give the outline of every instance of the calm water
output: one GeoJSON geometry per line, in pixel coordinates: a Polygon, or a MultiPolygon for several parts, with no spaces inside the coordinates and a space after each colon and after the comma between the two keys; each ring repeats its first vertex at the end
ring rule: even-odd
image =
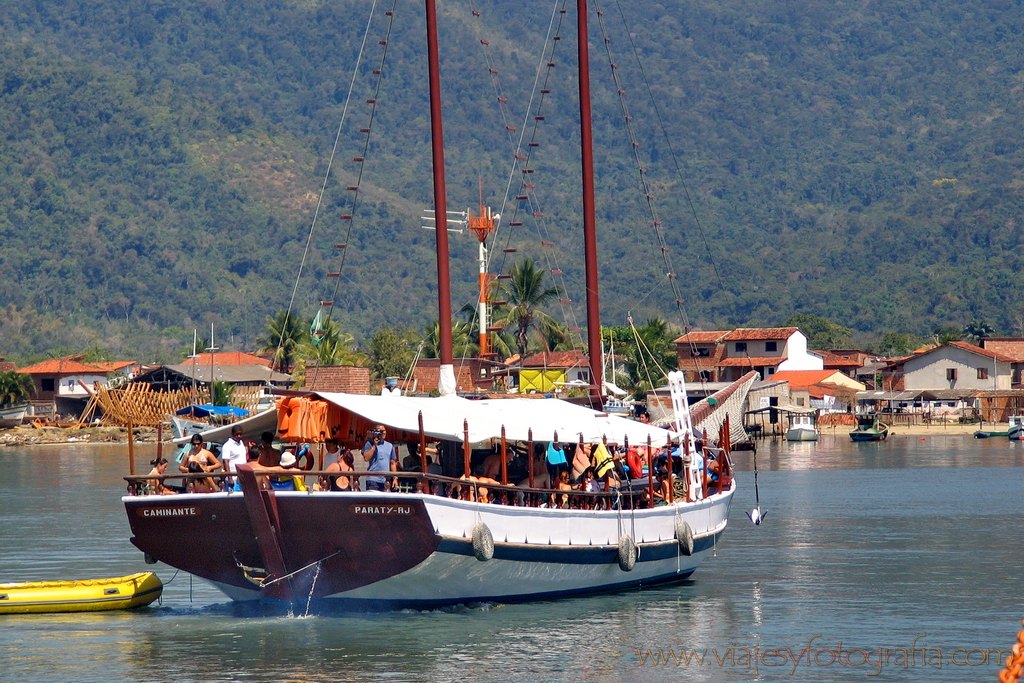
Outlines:
{"type": "MultiPolygon", "coordinates": [[[[724,541],[687,584],[668,588],[526,605],[478,605],[442,611],[297,618],[242,613],[214,590],[161,564],[154,568],[166,585],[162,603],[135,612],[0,617],[0,681],[449,681],[461,678],[477,681],[994,681],[999,665],[980,651],[1012,645],[1024,614],[1024,554],[1020,543],[1024,514],[1024,444],[964,437],[896,437],[883,444],[854,444],[844,437],[825,437],[817,444],[763,443],[756,459],[764,525],[753,527],[744,514],[754,502],[751,453],[737,453],[738,467],[745,470],[724,541]],[[637,650],[666,658],[667,664],[640,659],[637,650]],[[703,664],[680,658],[682,648],[703,658],[703,664]],[[889,648],[888,661],[879,666],[879,649],[889,648]],[[917,635],[917,649],[912,663],[908,651],[917,635]]],[[[151,569],[128,541],[128,527],[119,501],[127,462],[125,446],[43,446],[0,449],[0,581],[103,577],[151,569]]]]}

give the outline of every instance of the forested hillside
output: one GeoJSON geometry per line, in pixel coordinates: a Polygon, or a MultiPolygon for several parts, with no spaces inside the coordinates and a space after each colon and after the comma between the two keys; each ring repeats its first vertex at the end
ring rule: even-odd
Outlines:
{"type": "MultiPolygon", "coordinates": [[[[147,361],[173,359],[195,329],[214,325],[217,345],[250,348],[268,316],[290,305],[307,318],[321,299],[332,298],[343,329],[362,339],[383,325],[421,327],[435,316],[433,234],[420,228],[431,189],[422,6],[406,0],[378,8],[367,36],[334,165],[297,289],[296,281],[371,6],[350,0],[121,0],[0,2],[0,355],[22,359],[92,348],[147,361]],[[348,243],[338,296],[324,274],[339,267],[337,243],[348,243]],[[352,212],[348,187],[359,183],[358,204],[352,212]]],[[[832,4],[793,0],[672,2],[602,6],[591,31],[604,324],[657,316],[706,328],[779,324],[795,313],[820,315],[864,334],[917,332],[984,319],[1002,333],[1019,332],[1024,320],[1021,203],[1024,8],[1020,3],[976,0],[947,5],[908,0],[832,4]],[[679,319],[632,156],[638,152],[685,298],[686,321],[679,319]],[[627,132],[616,89],[624,91],[636,147],[627,132]]],[[[476,205],[482,182],[484,201],[523,226],[500,233],[495,268],[506,271],[524,254],[565,272],[568,325],[578,325],[583,303],[573,11],[552,14],[552,6],[498,0],[489,6],[440,2],[450,209],[476,205]],[[509,142],[524,131],[539,144],[529,150],[531,202],[522,201],[509,142]],[[559,41],[544,40],[550,21],[562,22],[559,41]],[[542,109],[527,110],[529,97],[545,89],[542,109]],[[519,253],[501,257],[506,242],[519,253]]],[[[452,235],[455,308],[474,298],[476,244],[468,235],[452,235]]]]}

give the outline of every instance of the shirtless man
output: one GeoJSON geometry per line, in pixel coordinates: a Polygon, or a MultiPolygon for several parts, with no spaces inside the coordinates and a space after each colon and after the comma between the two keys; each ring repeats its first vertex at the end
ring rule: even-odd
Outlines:
{"type": "MultiPolygon", "coordinates": [[[[482,476],[494,480],[499,480],[501,471],[501,452],[489,456],[483,461],[482,470],[482,476]]],[[[509,451],[506,460],[506,464],[511,461],[513,453],[509,451]]]]}
{"type": "Polygon", "coordinates": [[[258,462],[260,467],[266,468],[279,466],[281,463],[282,452],[273,447],[274,434],[270,432],[262,432],[261,439],[258,462]]]}

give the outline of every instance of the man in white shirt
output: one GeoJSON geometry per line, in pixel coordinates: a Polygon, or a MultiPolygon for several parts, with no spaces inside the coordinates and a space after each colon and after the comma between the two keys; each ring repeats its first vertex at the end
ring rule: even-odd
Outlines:
{"type": "MultiPolygon", "coordinates": [[[[222,445],[221,456],[221,460],[228,472],[236,472],[236,465],[246,463],[248,459],[248,448],[242,439],[243,429],[239,426],[233,426],[231,432],[231,437],[222,445]]],[[[234,483],[233,490],[241,490],[237,479],[234,483]]]]}

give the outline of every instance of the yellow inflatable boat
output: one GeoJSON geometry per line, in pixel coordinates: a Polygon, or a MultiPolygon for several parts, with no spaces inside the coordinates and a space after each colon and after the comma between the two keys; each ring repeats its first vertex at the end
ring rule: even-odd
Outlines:
{"type": "Polygon", "coordinates": [[[0,614],[14,614],[95,611],[126,609],[148,605],[160,597],[163,585],[159,578],[151,572],[146,572],[115,578],[69,581],[52,581],[0,584],[0,614]]]}

